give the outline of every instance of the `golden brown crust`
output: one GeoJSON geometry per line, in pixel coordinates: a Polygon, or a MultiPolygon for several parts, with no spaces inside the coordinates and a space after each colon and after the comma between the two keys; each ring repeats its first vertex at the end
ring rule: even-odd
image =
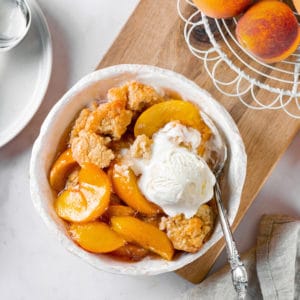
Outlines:
{"type": "Polygon", "coordinates": [[[119,140],[126,130],[131,121],[132,117],[132,112],[125,109],[124,102],[121,100],[116,100],[111,102],[105,103],[99,106],[96,110],[92,112],[87,119],[86,123],[85,128],[88,131],[94,132],[101,135],[107,135],[111,136],[115,140],[119,140]]]}
{"type": "Polygon", "coordinates": [[[114,154],[111,149],[108,148],[107,145],[110,141],[110,139],[106,137],[102,137],[94,133],[83,130],[79,132],[77,137],[73,138],[71,145],[72,153],[75,160],[81,165],[86,162],[92,163],[96,165],[100,168],[104,168],[109,166],[110,162],[115,158],[114,154]]]}
{"type": "Polygon", "coordinates": [[[127,84],[128,92],[128,101],[127,106],[130,110],[135,111],[140,111],[152,105],[160,102],[163,100],[161,96],[155,91],[155,89],[150,86],[137,82],[134,81],[127,84]]]}
{"type": "Polygon", "coordinates": [[[89,131],[101,135],[109,135],[114,140],[119,140],[126,130],[128,125],[130,124],[134,113],[161,101],[162,101],[162,97],[151,87],[137,82],[130,82],[120,87],[111,88],[107,94],[108,102],[98,106],[95,101],[89,107],[82,110],[73,127],[71,134],[70,142],[72,142],[73,138],[77,137],[80,131],[83,130],[89,131]]]}
{"type": "Polygon", "coordinates": [[[73,138],[77,137],[80,131],[84,129],[88,118],[89,117],[91,112],[88,108],[83,108],[85,109],[82,109],[77,119],[76,120],[74,125],[71,131],[70,138],[70,142],[72,142],[73,138]]]}
{"type": "Polygon", "coordinates": [[[125,109],[126,102],[117,99],[113,101],[102,104],[98,106],[94,103],[90,108],[86,108],[81,111],[78,118],[76,120],[71,132],[70,141],[72,143],[73,138],[77,137],[80,131],[84,130],[101,135],[107,135],[111,136],[113,140],[119,140],[123,134],[126,130],[131,121],[132,117],[132,111],[125,109]]]}
{"type": "Polygon", "coordinates": [[[212,231],[213,227],[213,214],[211,208],[207,205],[202,205],[198,211],[200,216],[195,216],[191,218],[186,219],[183,214],[177,215],[174,217],[162,217],[160,224],[160,229],[165,230],[173,245],[175,249],[181,250],[194,253],[198,251],[202,246],[207,237],[209,236],[212,231]]]}
{"type": "Polygon", "coordinates": [[[116,101],[116,100],[121,101],[126,105],[128,109],[134,112],[140,111],[154,104],[161,102],[163,99],[155,90],[155,89],[150,86],[134,81],[132,81],[120,87],[111,88],[107,93],[107,97],[109,102],[116,101]]]}
{"type": "Polygon", "coordinates": [[[197,211],[196,216],[200,218],[201,218],[205,225],[212,226],[213,226],[214,221],[215,217],[215,212],[214,214],[213,208],[206,204],[202,204],[197,211]]]}
{"type": "Polygon", "coordinates": [[[120,87],[115,87],[108,90],[107,97],[108,101],[111,102],[118,100],[119,101],[123,101],[124,105],[125,108],[127,104],[128,90],[128,89],[127,85],[124,85],[120,87]]]}
{"type": "Polygon", "coordinates": [[[151,155],[151,150],[152,140],[144,134],[140,135],[138,135],[133,143],[130,148],[130,156],[134,158],[139,158],[150,159],[151,155]]]}

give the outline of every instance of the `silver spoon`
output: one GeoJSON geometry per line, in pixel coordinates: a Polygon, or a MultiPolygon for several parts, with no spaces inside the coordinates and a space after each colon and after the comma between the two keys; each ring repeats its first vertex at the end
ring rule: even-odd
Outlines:
{"type": "Polygon", "coordinates": [[[31,12],[28,4],[26,0],[0,0],[0,52],[2,52],[10,50],[16,46],[21,42],[28,32],[31,22],[31,12]]]}
{"type": "Polygon", "coordinates": [[[208,125],[211,129],[214,135],[218,139],[216,148],[218,149],[218,153],[217,158],[210,163],[214,166],[212,168],[216,178],[216,183],[214,187],[214,192],[215,196],[221,225],[225,240],[228,259],[231,269],[232,278],[233,284],[238,296],[238,299],[245,299],[247,292],[248,282],[248,278],[246,270],[244,265],[240,258],[231,230],[228,219],[226,210],[224,207],[221,197],[221,191],[219,183],[219,179],[227,160],[227,147],[224,142],[218,130],[210,118],[206,114],[202,114],[203,119],[208,125]]]}

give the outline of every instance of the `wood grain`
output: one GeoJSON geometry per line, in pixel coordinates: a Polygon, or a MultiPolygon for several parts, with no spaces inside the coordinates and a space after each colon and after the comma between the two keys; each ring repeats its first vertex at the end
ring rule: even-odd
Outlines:
{"type": "MultiPolygon", "coordinates": [[[[240,207],[232,229],[235,229],[251,204],[277,162],[285,151],[300,127],[300,123],[281,111],[260,111],[250,110],[236,99],[225,96],[217,91],[203,67],[202,62],[191,55],[183,38],[183,24],[177,14],[175,0],[142,0],[117,38],[97,68],[101,68],[122,63],[134,63],[155,65],[176,71],[195,81],[199,86],[209,91],[215,99],[222,103],[230,113],[237,124],[244,141],[248,157],[247,175],[240,207]]],[[[201,282],[209,271],[224,246],[224,241],[222,239],[203,256],[196,261],[176,272],[193,283],[201,282]]],[[[258,92],[263,97],[265,92],[262,90],[258,92]]]]}

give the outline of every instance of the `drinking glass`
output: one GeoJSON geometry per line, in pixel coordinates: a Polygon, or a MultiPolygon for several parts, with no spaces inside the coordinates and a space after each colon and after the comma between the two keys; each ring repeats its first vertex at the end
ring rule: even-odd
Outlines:
{"type": "Polygon", "coordinates": [[[31,16],[30,9],[26,1],[27,0],[0,0],[0,51],[7,51],[11,49],[17,45],[24,37],[27,33],[30,26],[31,20],[31,16]]]}

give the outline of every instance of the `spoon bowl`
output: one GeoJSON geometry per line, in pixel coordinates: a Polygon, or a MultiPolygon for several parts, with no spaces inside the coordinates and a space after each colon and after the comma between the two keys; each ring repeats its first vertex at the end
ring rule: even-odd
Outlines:
{"type": "Polygon", "coordinates": [[[228,152],[227,147],[224,141],[224,137],[222,136],[220,131],[215,124],[211,118],[206,114],[202,112],[201,111],[201,116],[205,122],[209,127],[212,133],[212,136],[209,142],[207,149],[204,154],[204,157],[206,161],[217,178],[218,178],[224,167],[227,160],[227,154],[228,152]]]}

